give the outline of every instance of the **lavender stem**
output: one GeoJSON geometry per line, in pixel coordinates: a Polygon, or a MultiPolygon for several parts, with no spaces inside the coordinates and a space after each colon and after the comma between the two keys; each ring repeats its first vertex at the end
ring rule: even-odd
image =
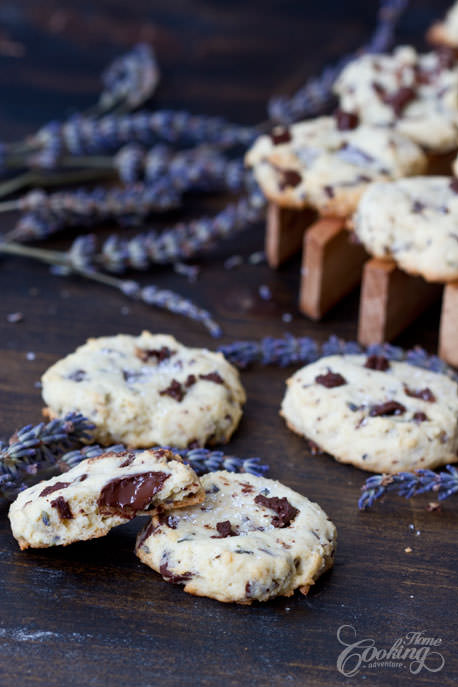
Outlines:
{"type": "Polygon", "coordinates": [[[213,337],[219,337],[222,332],[221,328],[208,311],[198,307],[189,300],[169,290],[157,288],[154,284],[143,287],[136,282],[128,280],[122,280],[103,273],[76,265],[70,261],[68,254],[60,252],[46,250],[5,241],[0,241],[0,253],[6,253],[38,260],[60,268],[59,274],[66,275],[74,273],[86,278],[117,289],[129,298],[142,301],[147,304],[188,318],[201,323],[213,337]]]}

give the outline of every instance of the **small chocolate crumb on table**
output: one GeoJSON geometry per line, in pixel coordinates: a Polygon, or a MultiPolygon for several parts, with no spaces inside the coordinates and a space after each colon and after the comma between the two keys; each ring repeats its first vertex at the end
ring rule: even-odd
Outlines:
{"type": "MultiPolygon", "coordinates": [[[[458,509],[454,498],[443,503],[442,511],[427,512],[432,496],[408,501],[392,498],[361,515],[357,509],[358,491],[368,474],[323,456],[311,455],[302,439],[287,430],[278,413],[286,379],[294,370],[256,369],[242,373],[249,399],[244,418],[228,449],[236,456],[258,455],[271,465],[270,475],[319,502],[337,525],[339,537],[335,566],[308,593],[249,607],[230,605],[188,595],[141,564],[133,553],[135,535],[143,523],[133,522],[100,539],[63,548],[20,552],[9,531],[5,508],[0,516],[0,687],[179,687],[212,686],[335,687],[339,685],[453,687],[458,677],[456,642],[457,546],[458,509]],[[445,659],[445,667],[438,673],[367,666],[349,680],[337,671],[337,658],[344,647],[338,640],[339,627],[353,625],[357,639],[373,638],[378,649],[387,649],[411,631],[442,639],[438,650],[445,659]]],[[[250,123],[266,120],[265,105],[269,94],[294,90],[328,61],[360,45],[372,30],[375,4],[356,0],[305,3],[301,0],[244,2],[135,0],[125,3],[114,0],[40,0],[19,0],[2,4],[0,58],[4,95],[0,112],[1,140],[16,140],[46,122],[90,106],[98,89],[97,74],[108,61],[138,40],[154,40],[164,76],[158,97],[159,106],[223,115],[232,120],[250,123]]],[[[198,325],[129,301],[104,286],[51,276],[45,266],[6,256],[0,260],[0,433],[4,439],[20,426],[40,420],[40,374],[53,362],[73,350],[88,337],[140,332],[144,328],[173,334],[188,345],[213,347],[217,345],[198,325]],[[11,313],[23,313],[23,320],[6,319],[11,313]]],[[[236,253],[247,257],[263,245],[264,228],[260,226],[221,246],[202,262],[201,278],[195,284],[165,268],[139,278],[186,294],[214,312],[226,332],[221,342],[291,334],[324,340],[331,334],[354,340],[357,333],[358,293],[347,296],[319,323],[303,317],[297,310],[300,264],[299,255],[274,272],[266,265],[245,264],[231,271],[223,269],[223,260],[236,253]],[[259,298],[259,285],[269,286],[272,300],[259,298]],[[292,323],[281,319],[292,312],[292,323]]],[[[413,41],[448,6],[448,1],[416,0],[403,22],[399,42],[413,41]]],[[[436,351],[440,305],[436,302],[395,341],[406,348],[417,344],[436,351]]],[[[197,215],[220,205],[219,198],[206,203],[196,196],[188,202],[197,215]]],[[[447,294],[443,307],[454,307],[457,298],[455,286],[447,294]]],[[[51,248],[68,245],[62,236],[45,244],[51,248]]],[[[12,218],[4,219],[0,231],[11,229],[12,218]]]]}

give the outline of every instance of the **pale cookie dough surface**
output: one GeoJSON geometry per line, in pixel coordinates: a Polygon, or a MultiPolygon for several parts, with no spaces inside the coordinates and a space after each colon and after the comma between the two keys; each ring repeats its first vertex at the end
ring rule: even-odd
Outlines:
{"type": "Polygon", "coordinates": [[[458,158],[457,156],[453,162],[452,169],[452,171],[455,177],[458,177],[458,158]]]}
{"type": "Polygon", "coordinates": [[[355,126],[356,122],[347,122],[336,117],[321,117],[316,119],[295,124],[288,128],[277,128],[269,135],[260,136],[246,155],[246,164],[253,169],[256,178],[267,198],[282,206],[296,208],[313,207],[321,213],[347,217],[353,213],[363,192],[372,181],[387,180],[420,173],[426,168],[426,159],[420,148],[407,138],[390,129],[367,126],[357,126],[353,128],[338,128],[344,126],[355,126]]]}
{"type": "Polygon", "coordinates": [[[328,356],[299,370],[287,381],[287,389],[280,412],[292,430],[314,442],[338,461],[351,464],[368,471],[389,473],[434,467],[456,461],[458,449],[458,385],[448,377],[420,369],[406,363],[387,361],[383,357],[355,355],[328,356]]]}
{"type": "Polygon", "coordinates": [[[170,582],[183,584],[186,592],[200,596],[207,596],[224,602],[250,603],[254,600],[263,601],[280,595],[289,596],[298,588],[304,593],[325,570],[332,566],[336,537],[335,527],[320,507],[303,496],[276,481],[247,474],[236,474],[222,471],[203,475],[201,482],[206,494],[205,500],[201,505],[154,517],[138,536],[136,552],[140,559],[170,582]]]}
{"type": "Polygon", "coordinates": [[[127,522],[138,514],[144,514],[155,511],[159,505],[165,509],[183,507],[191,503],[199,503],[203,498],[203,491],[196,473],[169,450],[158,450],[110,452],[83,461],[69,471],[35,485],[22,492],[10,507],[9,517],[13,534],[22,549],[67,545],[80,540],[86,540],[103,536],[113,527],[127,522]]]}
{"type": "Polygon", "coordinates": [[[417,177],[386,183],[375,183],[363,195],[354,218],[353,229],[370,254],[382,258],[387,257],[393,259],[401,269],[411,274],[420,275],[430,281],[446,282],[458,279],[458,181],[449,177],[417,177]]]}
{"type": "Polygon", "coordinates": [[[441,153],[455,150],[458,145],[458,64],[453,56],[433,52],[420,55],[412,47],[402,46],[389,55],[365,55],[351,62],[343,71],[333,86],[343,110],[357,114],[363,123],[393,127],[429,151],[441,153]]]}
{"type": "Polygon", "coordinates": [[[434,24],[428,34],[428,37],[433,44],[440,44],[454,48],[458,48],[458,2],[455,2],[450,8],[445,16],[444,21],[434,24]]]}
{"type": "Polygon", "coordinates": [[[90,339],[73,353],[49,368],[42,378],[42,394],[52,416],[60,416],[72,410],[79,410],[95,424],[95,440],[105,445],[124,443],[131,447],[145,447],[165,445],[181,448],[227,442],[240,421],[245,395],[237,370],[220,354],[203,349],[187,348],[170,336],[144,332],[138,337],[123,335],[90,339]]]}

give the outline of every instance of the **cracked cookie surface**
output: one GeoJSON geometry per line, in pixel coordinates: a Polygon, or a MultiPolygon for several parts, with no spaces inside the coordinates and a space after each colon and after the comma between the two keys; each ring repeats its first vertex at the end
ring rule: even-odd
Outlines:
{"type": "Polygon", "coordinates": [[[336,355],[323,358],[297,371],[287,382],[287,390],[281,406],[281,414],[293,431],[306,437],[340,462],[350,463],[364,470],[389,473],[434,467],[457,461],[458,447],[458,384],[445,375],[431,372],[400,362],[389,361],[382,356],[336,355]]]}
{"type": "Polygon", "coordinates": [[[363,195],[354,218],[353,230],[370,254],[380,258],[392,258],[400,268],[411,274],[423,276],[426,280],[442,282],[458,280],[458,180],[448,177],[430,176],[405,179],[394,182],[373,184],[363,195]]]}
{"type": "Polygon", "coordinates": [[[246,164],[253,169],[256,178],[267,198],[281,206],[295,208],[312,207],[322,214],[347,217],[355,211],[361,195],[371,182],[408,176],[422,172],[426,166],[426,158],[420,148],[406,137],[391,129],[363,125],[358,127],[358,118],[354,119],[346,113],[338,112],[335,117],[323,117],[295,124],[288,128],[278,127],[269,135],[260,136],[246,155],[246,164]]]}
{"type": "Polygon", "coordinates": [[[293,490],[276,481],[247,474],[236,474],[223,471],[204,475],[200,480],[206,495],[202,504],[168,514],[159,514],[138,534],[136,552],[143,562],[162,575],[166,581],[184,585],[184,591],[195,595],[211,597],[220,601],[248,604],[254,600],[263,601],[280,595],[289,596],[298,588],[304,593],[325,570],[332,566],[336,537],[335,527],[321,508],[293,490]]]}
{"type": "Polygon", "coordinates": [[[363,123],[387,127],[392,127],[429,151],[439,153],[454,151],[458,145],[458,63],[452,51],[441,51],[419,54],[411,46],[400,46],[392,54],[380,55],[364,55],[351,62],[341,73],[334,86],[341,108],[358,116],[363,123]]]}
{"type": "Polygon", "coordinates": [[[240,421],[245,395],[237,370],[219,353],[183,346],[171,336],[144,332],[139,337],[122,335],[92,339],[47,370],[42,379],[42,394],[51,416],[61,416],[73,409],[81,412],[95,424],[95,440],[105,445],[123,443],[131,447],[172,446],[179,448],[226,442],[230,437],[240,421]]]}

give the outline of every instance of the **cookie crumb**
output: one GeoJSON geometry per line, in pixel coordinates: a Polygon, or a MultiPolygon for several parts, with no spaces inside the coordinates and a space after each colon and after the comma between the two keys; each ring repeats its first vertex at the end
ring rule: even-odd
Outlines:
{"type": "Polygon", "coordinates": [[[238,255],[234,255],[227,258],[224,262],[224,269],[229,270],[236,268],[243,264],[243,260],[242,256],[238,255]]]}
{"type": "Polygon", "coordinates": [[[24,317],[23,313],[19,311],[17,312],[8,313],[6,318],[9,323],[17,323],[23,321],[24,317]]]}
{"type": "Polygon", "coordinates": [[[260,296],[262,300],[268,301],[272,299],[272,294],[270,289],[269,286],[265,285],[261,285],[258,290],[259,296],[260,296]]]}
{"type": "Polygon", "coordinates": [[[410,553],[412,552],[412,548],[411,547],[407,547],[404,549],[405,553],[410,553]]]}
{"type": "Polygon", "coordinates": [[[264,251],[257,251],[249,255],[248,262],[252,265],[256,265],[264,263],[266,260],[266,256],[264,251]]]}

